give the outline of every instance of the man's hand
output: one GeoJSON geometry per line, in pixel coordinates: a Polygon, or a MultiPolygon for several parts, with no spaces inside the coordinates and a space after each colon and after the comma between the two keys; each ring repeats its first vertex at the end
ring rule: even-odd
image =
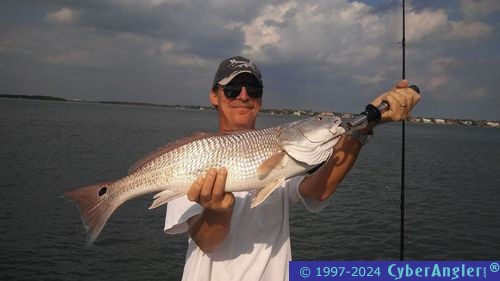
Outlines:
{"type": "Polygon", "coordinates": [[[191,217],[188,221],[190,235],[203,252],[207,253],[210,252],[223,242],[230,230],[230,225],[235,198],[232,193],[225,192],[225,186],[227,175],[227,171],[224,167],[218,170],[211,168],[204,177],[202,176],[195,180],[192,185],[187,194],[188,199],[198,203],[204,208],[202,213],[191,217]]]}
{"type": "Polygon", "coordinates": [[[201,176],[197,179],[193,183],[187,193],[187,196],[189,200],[196,202],[206,209],[214,211],[222,211],[230,209],[233,207],[235,199],[232,193],[225,192],[225,184],[227,176],[227,171],[224,167],[217,170],[214,168],[210,168],[206,174],[205,177],[201,176]]]}
{"type": "Polygon", "coordinates": [[[418,103],[421,98],[420,94],[419,94],[409,87],[409,84],[407,80],[401,80],[393,89],[379,96],[371,102],[372,105],[377,106],[384,101],[388,103],[390,107],[388,111],[384,112],[381,117],[381,122],[396,121],[400,121],[406,119],[409,115],[414,106],[418,103]]]}

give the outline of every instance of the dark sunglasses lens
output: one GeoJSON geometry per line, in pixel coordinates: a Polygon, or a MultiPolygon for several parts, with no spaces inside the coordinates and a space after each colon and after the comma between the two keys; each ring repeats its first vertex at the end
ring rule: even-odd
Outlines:
{"type": "Polygon", "coordinates": [[[227,98],[235,98],[240,94],[242,87],[241,85],[226,85],[224,88],[224,93],[227,98]]]}
{"type": "Polygon", "coordinates": [[[248,95],[252,97],[253,98],[261,98],[263,93],[263,91],[262,87],[250,87],[250,84],[247,88],[248,95]]]}

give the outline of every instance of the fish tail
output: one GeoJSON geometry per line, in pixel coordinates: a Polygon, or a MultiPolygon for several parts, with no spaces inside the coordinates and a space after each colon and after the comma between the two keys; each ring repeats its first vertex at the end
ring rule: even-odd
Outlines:
{"type": "Polygon", "coordinates": [[[76,204],[80,211],[83,224],[87,232],[86,245],[91,246],[96,239],[111,215],[123,202],[118,200],[109,198],[109,193],[111,182],[103,182],[99,184],[77,188],[64,193],[66,197],[67,197],[76,204]]]}

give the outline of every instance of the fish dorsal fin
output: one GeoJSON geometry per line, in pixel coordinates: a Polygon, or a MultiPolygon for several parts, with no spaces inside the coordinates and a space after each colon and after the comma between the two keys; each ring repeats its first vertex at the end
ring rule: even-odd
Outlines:
{"type": "Polygon", "coordinates": [[[216,135],[216,134],[207,133],[201,132],[197,132],[187,137],[177,140],[159,148],[154,151],[136,162],[128,169],[128,174],[132,174],[154,159],[161,155],[177,148],[188,143],[198,140],[216,135]]]}
{"type": "Polygon", "coordinates": [[[252,198],[251,208],[254,208],[261,204],[276,188],[280,186],[284,179],[276,179],[269,184],[265,187],[257,192],[255,192],[252,198]]]}
{"type": "Polygon", "coordinates": [[[149,209],[153,209],[157,207],[167,203],[172,200],[185,194],[185,192],[175,191],[169,190],[165,190],[163,191],[158,193],[154,196],[154,200],[152,204],[149,208],[149,209]]]}
{"type": "Polygon", "coordinates": [[[268,176],[271,171],[281,163],[283,159],[286,155],[285,151],[282,150],[270,157],[266,160],[258,167],[257,172],[259,179],[262,179],[268,176]]]}

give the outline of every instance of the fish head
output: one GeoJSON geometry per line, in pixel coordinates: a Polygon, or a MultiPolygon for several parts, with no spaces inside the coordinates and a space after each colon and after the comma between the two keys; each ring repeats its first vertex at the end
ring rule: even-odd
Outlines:
{"type": "Polygon", "coordinates": [[[322,143],[338,135],[337,131],[341,122],[341,118],[334,116],[326,116],[320,115],[315,117],[305,119],[297,122],[293,126],[297,133],[303,136],[303,141],[313,143],[322,143]]]}
{"type": "Polygon", "coordinates": [[[327,160],[331,154],[333,147],[338,140],[341,134],[345,132],[344,128],[340,126],[341,122],[340,118],[336,116],[328,116],[320,115],[315,117],[305,119],[290,123],[285,126],[278,137],[278,141],[281,147],[293,158],[298,161],[313,165],[319,164],[327,160]]]}

